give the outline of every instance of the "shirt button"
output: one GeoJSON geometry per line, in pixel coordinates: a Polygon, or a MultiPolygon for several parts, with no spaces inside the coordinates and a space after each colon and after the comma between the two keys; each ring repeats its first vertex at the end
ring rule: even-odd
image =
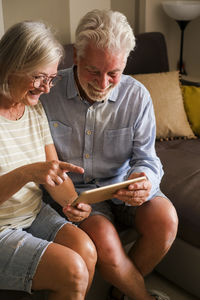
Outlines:
{"type": "Polygon", "coordinates": [[[58,127],[58,123],[56,122],[52,124],[54,125],[53,126],[56,128],[58,127]]]}
{"type": "Polygon", "coordinates": [[[85,157],[86,159],[90,157],[90,155],[89,154],[85,154],[85,157]]]}
{"type": "Polygon", "coordinates": [[[87,135],[91,135],[92,134],[91,130],[87,130],[87,135]]]}

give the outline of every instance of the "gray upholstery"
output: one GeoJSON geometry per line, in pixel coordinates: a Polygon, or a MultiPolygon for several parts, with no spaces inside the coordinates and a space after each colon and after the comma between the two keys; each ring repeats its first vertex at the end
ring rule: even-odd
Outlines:
{"type": "Polygon", "coordinates": [[[156,145],[157,153],[161,160],[162,161],[165,173],[161,185],[162,190],[170,199],[174,204],[177,210],[179,218],[179,225],[178,236],[185,241],[195,246],[200,247],[200,187],[199,189],[200,181],[200,139],[196,140],[180,140],[157,142],[156,145]]]}

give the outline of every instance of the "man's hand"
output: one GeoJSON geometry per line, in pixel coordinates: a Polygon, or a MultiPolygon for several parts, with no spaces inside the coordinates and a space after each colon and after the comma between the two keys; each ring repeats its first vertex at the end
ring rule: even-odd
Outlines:
{"type": "Polygon", "coordinates": [[[67,217],[69,221],[74,222],[78,222],[82,221],[90,215],[91,210],[91,206],[87,204],[81,203],[80,203],[75,206],[67,205],[64,207],[63,208],[63,212],[67,217]]]}
{"type": "MultiPolygon", "coordinates": [[[[128,188],[129,189],[121,189],[115,194],[113,196],[132,206],[139,206],[146,202],[148,197],[150,193],[151,188],[151,184],[149,180],[147,179],[145,180],[139,181],[129,185],[128,188]]],[[[143,173],[134,173],[130,175],[128,179],[131,179],[143,176],[146,176],[145,173],[141,172],[143,173]]]]}

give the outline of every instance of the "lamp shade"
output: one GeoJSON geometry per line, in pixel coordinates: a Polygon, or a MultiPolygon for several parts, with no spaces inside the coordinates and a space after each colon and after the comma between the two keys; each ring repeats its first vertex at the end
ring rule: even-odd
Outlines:
{"type": "Polygon", "coordinates": [[[200,14],[200,1],[163,1],[162,4],[164,10],[167,15],[176,20],[189,21],[199,16],[200,14]]]}

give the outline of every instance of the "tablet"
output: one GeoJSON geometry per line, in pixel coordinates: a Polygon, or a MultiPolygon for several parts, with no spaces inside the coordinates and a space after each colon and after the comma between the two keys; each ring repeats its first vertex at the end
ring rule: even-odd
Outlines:
{"type": "Polygon", "coordinates": [[[72,206],[74,206],[79,203],[85,203],[90,204],[99,202],[113,198],[113,194],[115,194],[119,189],[126,188],[131,184],[136,182],[139,181],[144,180],[147,178],[144,176],[140,177],[139,177],[121,182],[105,186],[97,188],[90,190],[85,191],[80,194],[78,198],[76,198],[72,204],[72,206]]]}

